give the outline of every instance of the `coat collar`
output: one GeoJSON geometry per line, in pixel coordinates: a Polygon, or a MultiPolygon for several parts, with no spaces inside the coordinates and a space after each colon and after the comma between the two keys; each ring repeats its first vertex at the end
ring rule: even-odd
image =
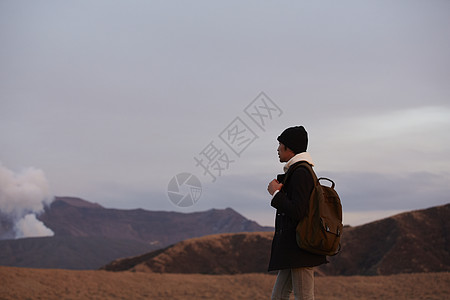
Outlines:
{"type": "Polygon", "coordinates": [[[290,166],[296,163],[301,161],[305,161],[314,166],[311,155],[307,152],[303,152],[297,154],[288,161],[283,168],[285,173],[287,172],[290,166]]]}

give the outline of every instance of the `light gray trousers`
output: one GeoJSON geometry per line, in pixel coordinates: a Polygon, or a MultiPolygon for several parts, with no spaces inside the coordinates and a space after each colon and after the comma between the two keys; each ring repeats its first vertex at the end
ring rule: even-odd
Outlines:
{"type": "Polygon", "coordinates": [[[294,292],[295,300],[314,300],[314,268],[297,268],[295,269],[291,269],[279,270],[277,278],[274,286],[272,292],[272,300],[288,300],[291,293],[294,292]]]}

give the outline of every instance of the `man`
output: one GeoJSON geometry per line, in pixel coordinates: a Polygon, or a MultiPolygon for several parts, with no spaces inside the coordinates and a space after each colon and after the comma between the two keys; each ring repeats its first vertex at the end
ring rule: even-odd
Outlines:
{"type": "Polygon", "coordinates": [[[304,126],[289,127],[276,139],[279,141],[278,154],[280,162],[285,162],[284,171],[288,176],[284,176],[288,182],[283,182],[281,178],[272,180],[268,186],[268,192],[272,195],[271,206],[277,209],[275,223],[275,232],[272,243],[269,271],[278,270],[278,275],[272,293],[272,299],[288,299],[293,290],[296,300],[303,299],[314,299],[314,267],[326,263],[326,256],[313,254],[299,248],[296,242],[296,227],[299,221],[304,218],[308,211],[310,196],[314,186],[313,178],[308,169],[304,167],[292,168],[292,166],[303,161],[313,166],[312,158],[307,151],[308,137],[304,126]],[[288,170],[294,170],[290,174],[288,170]]]}

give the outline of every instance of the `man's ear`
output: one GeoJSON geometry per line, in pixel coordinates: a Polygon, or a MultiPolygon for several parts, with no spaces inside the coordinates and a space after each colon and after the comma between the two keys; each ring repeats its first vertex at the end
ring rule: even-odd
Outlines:
{"type": "Polygon", "coordinates": [[[291,149],[286,146],[285,145],[285,150],[291,152],[294,156],[295,154],[295,152],[291,149]]]}

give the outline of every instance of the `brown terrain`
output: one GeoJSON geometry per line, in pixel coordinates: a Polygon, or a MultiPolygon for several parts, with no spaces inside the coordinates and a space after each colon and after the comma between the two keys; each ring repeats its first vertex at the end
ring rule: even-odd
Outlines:
{"type": "MultiPolygon", "coordinates": [[[[263,274],[214,275],[188,274],[171,274],[131,272],[84,271],[45,269],[33,269],[9,267],[0,267],[0,299],[6,300],[27,299],[44,299],[48,300],[71,299],[78,299],[82,300],[91,299],[160,299],[187,300],[210,299],[218,300],[259,299],[269,299],[275,276],[263,274]]],[[[316,300],[324,299],[369,300],[374,299],[450,299],[450,273],[422,273],[420,274],[403,274],[384,276],[316,276],[315,285],[316,300]]]]}
{"type": "Polygon", "coordinates": [[[269,232],[251,233],[222,234],[186,240],[164,249],[148,253],[140,256],[116,260],[101,269],[112,271],[122,271],[126,270],[142,272],[173,273],[227,274],[255,273],[257,272],[266,273],[269,259],[271,243],[273,233],[269,232]]]}
{"type": "MultiPolygon", "coordinates": [[[[183,240],[143,254],[113,260],[101,270],[73,270],[21,268],[4,266],[0,268],[0,299],[240,299],[268,299],[275,279],[275,275],[266,273],[272,232],[243,232],[231,233],[213,232],[213,234],[183,240]]],[[[405,213],[357,227],[345,227],[342,243],[342,253],[329,258],[330,263],[316,269],[316,299],[450,299],[450,263],[449,226],[450,204],[405,213]]],[[[130,212],[110,211],[78,201],[71,203],[62,201],[62,214],[78,214],[79,218],[54,220],[60,215],[53,216],[54,224],[67,222],[56,236],[40,239],[26,239],[12,249],[10,241],[0,241],[0,259],[12,259],[19,262],[28,257],[30,262],[55,256],[54,247],[67,255],[73,255],[80,264],[84,256],[87,260],[94,251],[100,255],[109,247],[111,240],[119,249],[133,239],[114,239],[110,236],[96,236],[109,231],[108,226],[130,232],[141,239],[150,230],[133,224],[143,224],[144,219],[131,222],[130,212]],[[77,224],[84,216],[91,222],[98,213],[107,215],[91,230],[95,234],[91,236],[85,224],[77,224]],[[111,214],[120,219],[119,224],[113,224],[111,214]],[[71,238],[86,239],[81,244],[71,238]],[[21,256],[16,255],[15,248],[22,252],[21,256]],[[51,255],[44,255],[46,250],[51,255]]],[[[186,223],[186,217],[195,222],[209,220],[215,225],[215,231],[247,225],[249,221],[231,210],[215,210],[193,215],[175,215],[176,227],[186,223]]],[[[138,244],[146,240],[135,239],[138,244]]],[[[130,211],[138,215],[142,212],[130,211]]],[[[196,228],[195,224],[186,227],[196,228]]]]}
{"type": "Polygon", "coordinates": [[[0,265],[36,268],[58,268],[83,270],[90,269],[97,269],[115,259],[122,257],[133,256],[166,247],[172,244],[186,239],[219,233],[265,231],[273,231],[273,228],[260,226],[255,222],[247,219],[232,209],[212,209],[204,212],[184,213],[157,211],[148,211],[141,209],[128,210],[110,209],[101,206],[78,198],[64,197],[58,197],[38,218],[56,234],[52,237],[17,239],[12,239],[10,233],[12,226],[5,217],[0,215],[0,265]]]}
{"type": "MultiPolygon", "coordinates": [[[[404,273],[437,272],[450,272],[450,266],[450,224],[449,220],[450,212],[450,205],[446,205],[423,210],[415,211],[401,214],[362,226],[345,228],[342,240],[342,251],[337,255],[329,258],[330,263],[317,268],[317,272],[323,275],[386,275],[404,273]]],[[[273,232],[255,233],[220,234],[182,241],[166,248],[135,257],[119,259],[103,267],[104,270],[119,271],[127,270],[145,272],[221,274],[230,274],[266,272],[273,232]]]]}
{"type": "MultiPolygon", "coordinates": [[[[58,198],[41,218],[55,233],[54,237],[20,239],[0,241],[0,265],[32,268],[95,269],[102,267],[107,270],[118,271],[129,270],[146,272],[220,274],[265,273],[269,255],[272,232],[238,232],[245,231],[271,230],[246,219],[231,209],[209,211],[187,214],[138,210],[123,210],[105,209],[99,205],[75,198],[58,198]],[[167,236],[175,233],[182,240],[168,245],[168,241],[177,240],[167,236]],[[222,232],[235,232],[226,235],[222,232]],[[151,227],[158,223],[158,228],[151,227]]],[[[356,227],[345,227],[342,242],[342,252],[336,256],[329,257],[330,263],[317,269],[320,275],[386,275],[403,273],[450,272],[450,217],[450,204],[442,206],[408,212],[356,227]]]]}
{"type": "Polygon", "coordinates": [[[450,204],[403,213],[361,226],[345,228],[342,243],[342,252],[334,257],[330,257],[331,263],[324,266],[321,270],[328,275],[386,275],[402,273],[433,272],[450,272],[450,204]]]}

